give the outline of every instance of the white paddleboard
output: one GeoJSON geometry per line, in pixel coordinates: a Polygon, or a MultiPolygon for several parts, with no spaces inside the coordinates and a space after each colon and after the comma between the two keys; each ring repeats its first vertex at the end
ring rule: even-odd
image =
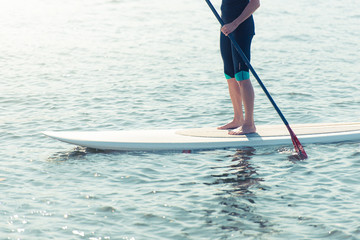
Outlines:
{"type": "MultiPolygon", "coordinates": [[[[141,130],[107,131],[47,131],[42,133],[52,138],[68,143],[91,148],[106,150],[139,151],[156,151],[199,150],[225,148],[233,148],[247,146],[251,147],[273,145],[293,145],[290,137],[285,125],[261,125],[257,127],[257,133],[236,136],[228,134],[228,130],[218,130],[214,128],[179,129],[167,130],[141,130]]],[[[308,124],[302,124],[292,125],[291,127],[302,144],[321,143],[331,143],[349,141],[360,141],[360,122],[356,123],[308,124]]]]}

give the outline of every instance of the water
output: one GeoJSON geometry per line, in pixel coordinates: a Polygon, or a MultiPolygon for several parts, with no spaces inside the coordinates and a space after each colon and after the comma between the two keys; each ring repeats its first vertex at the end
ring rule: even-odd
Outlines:
{"type": "MultiPolygon", "coordinates": [[[[105,152],[75,147],[46,138],[39,133],[45,130],[94,130],[157,129],[187,127],[217,126],[230,120],[232,114],[218,48],[219,26],[204,1],[86,0],[68,1],[16,0],[1,1],[0,18],[0,108],[1,140],[0,161],[0,239],[360,239],[360,179],[360,143],[346,143],[304,146],[310,158],[305,161],[298,161],[292,157],[292,146],[284,146],[201,151],[190,154],[177,153],[105,152]]],[[[360,85],[359,81],[360,13],[357,2],[353,0],[285,1],[264,1],[255,16],[257,34],[253,43],[252,64],[290,123],[348,122],[359,121],[360,85]]],[[[257,124],[282,124],[280,119],[255,81],[256,99],[255,115],[257,124]]],[[[213,2],[218,8],[220,1],[213,2]]]]}

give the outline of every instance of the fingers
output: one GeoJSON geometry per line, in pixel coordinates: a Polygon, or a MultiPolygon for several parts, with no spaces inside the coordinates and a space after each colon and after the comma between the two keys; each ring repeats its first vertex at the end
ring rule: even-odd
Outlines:
{"type": "Polygon", "coordinates": [[[224,34],[225,35],[227,36],[232,33],[234,29],[233,30],[231,26],[227,24],[228,25],[224,25],[221,29],[221,30],[224,34]]]}
{"type": "Polygon", "coordinates": [[[223,26],[221,29],[221,30],[224,35],[228,36],[229,33],[230,35],[230,33],[226,26],[223,26]]]}

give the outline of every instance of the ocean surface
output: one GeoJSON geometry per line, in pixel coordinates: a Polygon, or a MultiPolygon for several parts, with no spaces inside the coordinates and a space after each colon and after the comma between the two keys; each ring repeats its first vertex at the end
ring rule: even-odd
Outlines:
{"type": "MultiPolygon", "coordinates": [[[[283,146],[199,151],[189,154],[177,152],[123,152],[99,151],[66,144],[43,136],[41,130],[107,130],[162,129],[218,126],[231,120],[233,113],[222,71],[222,63],[219,51],[219,24],[204,1],[188,0],[175,1],[167,0],[0,0],[0,220],[0,239],[227,239],[360,239],[360,143],[312,144],[304,146],[310,158],[304,161],[296,160],[292,146],[283,146]]],[[[260,9],[255,13],[256,33],[252,47],[252,64],[290,124],[350,122],[360,121],[360,10],[358,0],[262,1],[260,9]]],[[[255,124],[282,124],[281,120],[253,78],[256,95],[255,110],[255,124]]],[[[220,0],[214,0],[214,4],[219,10],[220,0]]]]}

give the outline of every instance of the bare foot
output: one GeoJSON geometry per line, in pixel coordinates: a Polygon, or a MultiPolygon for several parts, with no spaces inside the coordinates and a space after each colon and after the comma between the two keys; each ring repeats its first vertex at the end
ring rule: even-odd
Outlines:
{"type": "Polygon", "coordinates": [[[217,127],[218,130],[222,130],[235,129],[241,127],[242,124],[238,122],[233,120],[233,121],[225,125],[217,127]]]}
{"type": "Polygon", "coordinates": [[[244,125],[242,126],[237,128],[233,130],[229,131],[229,135],[243,135],[247,134],[254,133],[256,132],[256,128],[255,125],[244,125]]]}

